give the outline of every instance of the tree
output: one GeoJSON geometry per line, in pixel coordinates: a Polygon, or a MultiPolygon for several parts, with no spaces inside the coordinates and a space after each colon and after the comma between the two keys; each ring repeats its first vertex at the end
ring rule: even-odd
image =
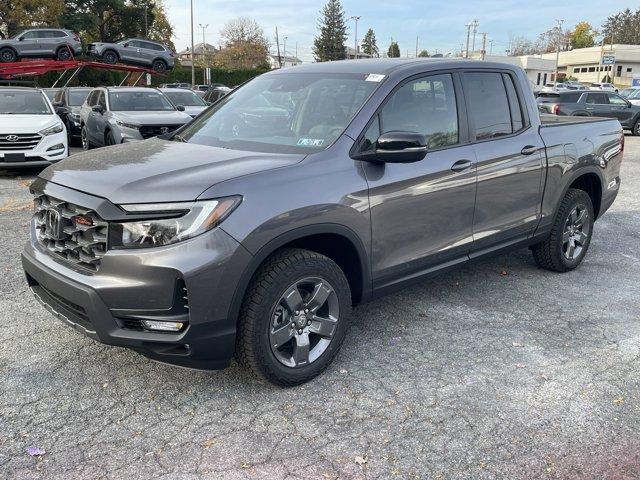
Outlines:
{"type": "Polygon", "coordinates": [[[5,38],[18,33],[18,29],[22,27],[35,26],[59,26],[59,18],[65,7],[64,0],[2,0],[0,3],[0,37],[5,38]]]}
{"type": "Polygon", "coordinates": [[[173,34],[173,28],[167,18],[165,6],[163,0],[156,0],[152,13],[153,17],[151,25],[148,31],[148,35],[149,39],[155,40],[163,43],[169,46],[173,50],[175,51],[175,47],[172,40],[173,34]]]}
{"type": "Polygon", "coordinates": [[[370,27],[364,37],[362,41],[362,52],[373,57],[379,57],[379,48],[378,48],[374,31],[370,27]]]}
{"type": "Polygon", "coordinates": [[[539,35],[535,48],[536,52],[534,53],[546,53],[555,52],[558,48],[562,51],[567,50],[571,41],[570,32],[562,30],[558,25],[546,31],[539,35]]]}
{"type": "Polygon", "coordinates": [[[422,50],[418,55],[418,57],[422,57],[427,58],[425,57],[430,57],[430,55],[428,51],[426,50],[422,50]]]}
{"type": "Polygon", "coordinates": [[[227,47],[239,44],[250,44],[261,45],[268,49],[268,44],[262,28],[255,20],[247,17],[238,17],[227,22],[220,32],[220,36],[227,47]]]}
{"type": "Polygon", "coordinates": [[[315,38],[314,43],[313,51],[316,61],[323,61],[340,60],[346,58],[346,51],[345,42],[347,38],[345,14],[342,6],[340,0],[328,0],[321,13],[322,17],[318,23],[319,35],[315,38]]]}
{"type": "Polygon", "coordinates": [[[524,37],[514,37],[510,43],[511,47],[509,53],[512,56],[530,55],[537,53],[536,45],[528,39],[524,37]]]}
{"type": "Polygon", "coordinates": [[[573,49],[591,47],[595,45],[595,39],[596,33],[592,26],[586,21],[582,21],[575,25],[574,29],[570,34],[570,42],[573,49]]]}
{"type": "Polygon", "coordinates": [[[388,57],[393,58],[399,58],[400,56],[400,49],[398,43],[394,41],[392,41],[389,47],[388,52],[388,57]]]}
{"type": "Polygon", "coordinates": [[[629,8],[607,18],[600,30],[604,36],[604,43],[632,44],[636,45],[640,44],[640,9],[633,12],[629,8]]]}
{"type": "Polygon", "coordinates": [[[223,68],[232,69],[247,69],[263,67],[267,64],[268,42],[264,35],[264,31],[255,20],[245,17],[239,17],[226,23],[222,29],[220,35],[224,42],[224,48],[216,54],[214,61],[215,65],[223,68]]]}

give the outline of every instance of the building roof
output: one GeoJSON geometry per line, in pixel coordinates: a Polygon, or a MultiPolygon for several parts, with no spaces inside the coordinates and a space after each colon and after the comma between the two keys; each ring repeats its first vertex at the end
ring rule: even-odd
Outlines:
{"type": "MultiPolygon", "coordinates": [[[[206,43],[198,43],[194,45],[194,54],[196,55],[205,53],[205,47],[206,49],[206,53],[212,53],[218,50],[216,46],[206,43]],[[204,44],[204,49],[203,47],[204,44]]],[[[178,55],[191,54],[190,47],[187,48],[179,52],[178,51],[178,55]]]]}
{"type": "MultiPolygon", "coordinates": [[[[568,51],[560,52],[558,65],[562,67],[572,65],[588,64],[599,63],[602,55],[613,54],[616,58],[616,62],[640,62],[640,45],[615,44],[611,45],[598,46],[576,49],[568,51]]],[[[551,59],[555,61],[556,53],[548,53],[539,56],[544,59],[551,59]]]]}
{"type": "MultiPolygon", "coordinates": [[[[288,56],[282,55],[280,55],[280,57],[283,62],[296,63],[302,63],[302,61],[298,58],[294,56],[286,55],[288,56]]],[[[278,55],[276,54],[270,54],[269,57],[276,62],[278,62],[278,55]]]]}

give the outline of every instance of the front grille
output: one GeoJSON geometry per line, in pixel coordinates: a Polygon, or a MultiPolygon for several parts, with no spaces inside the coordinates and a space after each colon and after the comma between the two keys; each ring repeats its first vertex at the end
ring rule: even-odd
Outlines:
{"type": "Polygon", "coordinates": [[[183,125],[142,125],[139,129],[141,136],[145,139],[168,133],[173,131],[182,126],[183,125]]]}
{"type": "Polygon", "coordinates": [[[56,315],[62,315],[70,321],[79,325],[88,331],[94,331],[93,327],[89,317],[85,309],[81,306],[64,298],[39,284],[35,283],[31,288],[38,299],[52,310],[56,315]]]}
{"type": "Polygon", "coordinates": [[[38,242],[56,257],[86,269],[97,271],[107,248],[107,236],[108,224],[98,216],[96,212],[86,208],[45,195],[41,195],[35,198],[35,212],[34,216],[37,238],[38,242]]]}
{"type": "Polygon", "coordinates": [[[0,150],[10,151],[15,150],[31,150],[36,147],[42,138],[42,135],[32,133],[30,134],[0,134],[0,150]]]}

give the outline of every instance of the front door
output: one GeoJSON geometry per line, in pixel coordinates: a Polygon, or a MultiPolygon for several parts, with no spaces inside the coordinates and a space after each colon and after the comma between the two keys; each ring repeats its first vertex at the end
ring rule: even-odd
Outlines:
{"type": "Polygon", "coordinates": [[[463,73],[463,84],[469,120],[470,134],[477,160],[477,192],[475,213],[473,225],[474,251],[481,252],[492,247],[526,238],[532,234],[540,218],[543,173],[546,160],[544,146],[537,130],[530,127],[523,93],[515,87],[520,83],[507,72],[476,71],[463,73]]]}
{"type": "Polygon", "coordinates": [[[39,34],[38,30],[30,30],[21,35],[20,39],[16,47],[21,55],[28,56],[36,57],[40,55],[39,38],[39,34]]]}
{"type": "Polygon", "coordinates": [[[384,287],[428,271],[437,265],[466,261],[472,242],[472,228],[476,188],[475,156],[472,145],[465,145],[466,129],[461,127],[458,112],[462,105],[454,86],[457,82],[453,74],[445,73],[426,76],[408,81],[392,94],[367,131],[363,144],[373,148],[380,133],[392,131],[407,131],[425,134],[429,151],[423,160],[413,163],[363,163],[369,188],[372,234],[372,274],[375,288],[384,287]]]}
{"type": "Polygon", "coordinates": [[[628,126],[629,122],[633,119],[635,113],[627,101],[617,94],[615,93],[607,93],[608,100],[610,105],[611,113],[613,117],[618,119],[621,124],[628,126]]]}

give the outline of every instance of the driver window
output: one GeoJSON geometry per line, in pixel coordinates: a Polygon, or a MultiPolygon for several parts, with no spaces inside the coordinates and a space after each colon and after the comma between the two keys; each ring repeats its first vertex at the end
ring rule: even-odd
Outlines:
{"type": "Polygon", "coordinates": [[[426,136],[428,149],[435,149],[449,146],[458,143],[458,119],[454,85],[450,74],[442,74],[422,78],[408,82],[397,90],[387,102],[380,113],[380,132],[401,131],[420,133],[426,136]]]}

